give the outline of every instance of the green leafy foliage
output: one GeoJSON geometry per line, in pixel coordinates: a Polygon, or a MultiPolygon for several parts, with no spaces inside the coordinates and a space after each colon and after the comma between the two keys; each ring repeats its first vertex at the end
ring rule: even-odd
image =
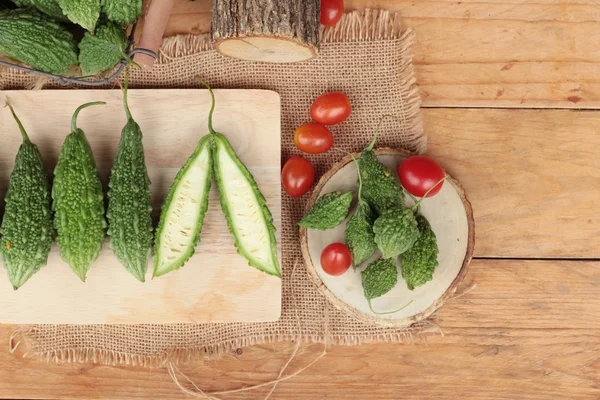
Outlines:
{"type": "Polygon", "coordinates": [[[100,5],[100,0],[57,0],[63,12],[69,20],[81,26],[85,29],[90,32],[94,31],[100,15],[101,6],[100,5]]]}
{"type": "Polygon", "coordinates": [[[323,230],[331,229],[339,225],[347,217],[353,198],[353,191],[346,192],[331,192],[319,197],[313,206],[301,220],[298,225],[305,228],[309,228],[323,230]]]}
{"type": "Polygon", "coordinates": [[[142,13],[142,0],[103,0],[102,9],[110,21],[114,22],[121,26],[127,26],[137,21],[142,13]]]}
{"type": "Polygon", "coordinates": [[[53,237],[50,191],[48,179],[39,150],[29,139],[26,132],[9,103],[10,109],[21,131],[23,138],[23,142],[18,151],[5,200],[6,205],[1,227],[0,251],[9,279],[15,290],[22,286],[30,277],[46,265],[53,237]]]}
{"type": "Polygon", "coordinates": [[[398,273],[395,259],[379,259],[369,264],[361,273],[362,284],[363,286],[365,298],[369,301],[373,299],[384,295],[394,288],[398,280],[398,273]]]}
{"type": "Polygon", "coordinates": [[[352,256],[353,266],[356,268],[370,257],[374,253],[377,248],[374,238],[373,225],[375,217],[371,209],[367,203],[360,200],[356,211],[349,220],[346,226],[345,233],[345,241],[351,252],[352,256]]]}
{"type": "Polygon", "coordinates": [[[110,236],[110,246],[123,266],[140,281],[144,282],[153,243],[152,209],[150,201],[151,195],[149,187],[151,183],[146,169],[142,132],[138,124],[133,120],[127,104],[127,81],[124,92],[124,105],[127,117],[127,122],[121,133],[121,137],[110,178],[108,196],[109,200],[107,215],[109,223],[108,235],[110,236]]]}
{"type": "Polygon", "coordinates": [[[103,188],[97,172],[92,150],[83,131],[76,127],[76,120],[79,113],[82,109],[92,105],[105,104],[102,102],[95,102],[82,105],[75,111],[72,121],[72,131],[67,137],[62,147],[54,173],[55,177],[52,191],[54,215],[54,224],[57,234],[57,242],[61,256],[83,282],[91,265],[97,258],[103,246],[107,224],[104,215],[104,209],[103,188]]]}
{"type": "Polygon", "coordinates": [[[127,38],[121,28],[113,23],[98,27],[95,36],[87,32],[79,45],[80,52],[79,61],[81,66],[83,76],[93,75],[116,66],[122,58],[127,47],[127,38]]]}
{"type": "Polygon", "coordinates": [[[0,10],[0,55],[15,59],[45,72],[56,74],[64,74],[72,65],[77,64],[77,47],[72,35],[68,30],[49,17],[34,10],[24,9],[0,10]]]}
{"type": "Polygon", "coordinates": [[[12,0],[17,6],[27,8],[34,8],[44,13],[45,14],[58,19],[66,19],[58,2],[58,0],[12,0]]]}
{"type": "Polygon", "coordinates": [[[371,206],[376,215],[379,216],[389,209],[404,207],[404,194],[400,185],[393,172],[380,163],[372,149],[366,148],[362,153],[358,161],[359,169],[363,187],[362,192],[363,197],[367,203],[371,206]]]}
{"type": "Polygon", "coordinates": [[[382,254],[384,258],[389,258],[396,257],[409,249],[415,242],[419,236],[419,232],[416,220],[411,210],[406,208],[392,208],[383,213],[374,223],[373,229],[375,236],[374,240],[382,254]]]}
{"type": "Polygon", "coordinates": [[[438,266],[438,255],[439,251],[437,243],[436,237],[428,221],[423,215],[419,214],[416,218],[420,235],[412,247],[403,254],[402,261],[402,275],[409,289],[412,290],[416,287],[420,286],[431,280],[436,267],[438,266]]]}

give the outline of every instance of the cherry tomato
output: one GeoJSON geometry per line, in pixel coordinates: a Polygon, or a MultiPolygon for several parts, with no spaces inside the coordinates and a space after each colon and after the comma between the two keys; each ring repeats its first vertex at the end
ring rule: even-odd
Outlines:
{"type": "Polygon", "coordinates": [[[311,104],[310,113],[312,119],[317,122],[324,125],[334,125],[343,121],[349,117],[351,113],[351,106],[350,101],[344,93],[340,92],[330,92],[320,96],[311,104]]]}
{"type": "Polygon", "coordinates": [[[297,128],[294,135],[294,141],[298,149],[306,153],[314,154],[318,154],[326,152],[333,146],[333,134],[325,127],[315,123],[306,123],[297,128]]]}
{"type": "Polygon", "coordinates": [[[300,197],[309,191],[313,184],[315,173],[314,169],[310,162],[304,158],[299,156],[294,156],[286,161],[282,171],[282,184],[285,191],[292,197],[300,197]]]}
{"type": "MultiPolygon", "coordinates": [[[[425,156],[411,156],[402,162],[398,168],[398,174],[402,185],[408,192],[417,197],[421,197],[442,179],[445,175],[444,171],[440,165],[434,160],[425,156]]],[[[427,197],[431,197],[437,194],[442,189],[443,181],[428,193],[427,197]]]]}
{"type": "Polygon", "coordinates": [[[352,261],[351,253],[346,245],[339,243],[333,243],[324,248],[321,254],[321,265],[325,273],[334,276],[338,276],[343,274],[350,268],[352,261]]]}
{"type": "Polygon", "coordinates": [[[331,26],[335,26],[340,20],[344,12],[344,4],[343,0],[321,0],[320,21],[321,25],[331,26]]]}

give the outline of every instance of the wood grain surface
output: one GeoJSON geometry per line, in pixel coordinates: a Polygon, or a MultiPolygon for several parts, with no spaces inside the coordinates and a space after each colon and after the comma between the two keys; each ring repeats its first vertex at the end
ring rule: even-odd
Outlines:
{"type": "MultiPolygon", "coordinates": [[[[477,226],[476,255],[483,258],[474,260],[460,290],[473,289],[447,303],[439,312],[438,324],[444,333],[410,344],[381,344],[331,348],[326,356],[300,375],[280,384],[271,399],[355,399],[596,400],[600,398],[600,260],[599,224],[600,188],[598,172],[600,115],[597,111],[517,110],[505,108],[600,108],[600,54],[597,50],[600,6],[596,0],[345,0],[348,9],[385,8],[400,11],[416,33],[415,61],[425,107],[461,107],[457,109],[424,109],[424,120],[429,142],[429,152],[463,183],[473,204],[477,226]]],[[[188,398],[172,382],[165,370],[92,365],[56,365],[23,358],[23,345],[13,355],[0,346],[0,399],[165,399],[188,398]]],[[[291,342],[240,349],[220,360],[191,362],[180,369],[203,389],[218,390],[237,388],[274,379],[294,348],[291,342]]],[[[177,0],[167,30],[168,34],[207,32],[210,26],[210,0],[177,0]]],[[[321,345],[302,345],[300,355],[290,364],[289,373],[307,364],[321,352],[321,345]]],[[[263,399],[268,390],[222,396],[226,399],[263,399]]],[[[0,325],[0,343],[6,343],[16,325],[0,325]]]]}
{"type": "MultiPolygon", "coordinates": [[[[347,9],[382,8],[401,12],[406,25],[415,29],[417,41],[414,51],[417,76],[425,106],[464,107],[595,108],[600,107],[600,54],[597,50],[597,44],[600,40],[600,4],[595,0],[469,0],[462,1],[440,0],[345,0],[347,9]]],[[[178,0],[174,7],[166,34],[195,33],[208,32],[210,28],[210,0],[178,0]]]]}
{"type": "MultiPolygon", "coordinates": [[[[0,321],[20,324],[37,323],[71,324],[102,323],[260,322],[277,320],[281,313],[281,280],[248,266],[248,261],[237,253],[221,208],[217,191],[213,184],[198,251],[202,253],[191,258],[184,268],[155,279],[140,283],[123,268],[107,245],[90,270],[84,285],[61,259],[55,245],[47,264],[18,291],[13,291],[7,278],[0,276],[0,321]]],[[[48,168],[52,169],[69,128],[72,113],[79,105],[92,101],[105,101],[106,105],[86,109],[79,115],[78,126],[84,130],[92,148],[100,175],[105,187],[121,135],[121,131],[126,122],[120,90],[81,90],[75,91],[46,90],[42,91],[6,91],[0,94],[0,105],[9,97],[34,143],[38,145],[48,168]]],[[[132,114],[143,131],[146,160],[151,184],[153,209],[157,217],[176,174],[191,154],[200,138],[208,133],[207,117],[211,105],[208,90],[141,90],[129,90],[129,102],[132,114]]],[[[280,99],[278,93],[262,90],[216,90],[217,105],[214,117],[215,130],[225,133],[238,154],[255,176],[271,210],[280,240],[281,223],[280,144],[280,99]]],[[[22,140],[16,124],[7,108],[0,108],[0,130],[4,136],[0,152],[0,192],[3,198],[16,152],[22,140]]]]}

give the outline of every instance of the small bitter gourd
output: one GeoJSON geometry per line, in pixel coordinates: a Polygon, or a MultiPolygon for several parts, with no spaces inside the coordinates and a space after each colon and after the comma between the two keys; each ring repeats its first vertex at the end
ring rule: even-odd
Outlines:
{"type": "Polygon", "coordinates": [[[31,142],[23,126],[14,111],[11,105],[7,102],[11,112],[22,134],[23,142],[17,154],[5,201],[6,205],[1,227],[0,252],[11,283],[15,290],[22,286],[30,277],[46,265],[53,239],[53,235],[50,193],[48,178],[40,153],[36,145],[31,142]]]}
{"type": "Polygon", "coordinates": [[[362,179],[363,188],[362,193],[365,200],[371,207],[378,217],[390,208],[400,208],[404,207],[404,193],[398,180],[391,171],[378,160],[373,149],[375,142],[375,138],[370,145],[364,149],[358,161],[360,174],[362,179]]]}
{"type": "Polygon", "coordinates": [[[18,7],[34,8],[52,17],[62,20],[66,18],[57,0],[12,0],[18,7]]]}
{"type": "Polygon", "coordinates": [[[416,218],[420,235],[412,247],[403,254],[402,259],[402,275],[409,289],[411,290],[432,280],[435,269],[438,265],[438,255],[439,251],[435,234],[426,218],[419,213],[416,218]]]}
{"type": "Polygon", "coordinates": [[[101,7],[100,0],[57,0],[63,12],[69,20],[81,26],[90,32],[94,31],[100,15],[101,7]]]}
{"type": "Polygon", "coordinates": [[[347,217],[353,198],[353,191],[346,192],[331,192],[319,197],[313,206],[302,219],[297,223],[300,227],[323,230],[331,229],[339,225],[347,217]]]}
{"type": "Polygon", "coordinates": [[[121,133],[121,137],[111,174],[109,182],[107,218],[109,222],[108,234],[110,238],[110,246],[120,262],[126,269],[140,281],[144,282],[153,243],[152,210],[150,202],[151,195],[149,187],[151,183],[146,169],[142,132],[139,125],[135,122],[128,107],[127,94],[128,81],[126,77],[123,98],[124,107],[127,118],[127,122],[121,133]]]}
{"type": "Polygon", "coordinates": [[[114,67],[122,58],[126,57],[125,52],[127,45],[127,38],[122,29],[113,23],[109,22],[108,24],[99,26],[94,35],[88,32],[85,33],[84,37],[79,44],[80,53],[79,57],[82,73],[85,76],[94,75],[98,73],[114,67]]]}
{"type": "Polygon", "coordinates": [[[373,227],[373,231],[375,235],[374,240],[382,254],[383,258],[391,258],[396,257],[411,248],[419,236],[420,233],[417,224],[417,222],[411,209],[405,208],[393,208],[384,212],[380,217],[375,220],[373,227]]]}
{"type": "Polygon", "coordinates": [[[64,74],[72,65],[77,64],[77,47],[72,35],[67,29],[49,17],[34,10],[26,9],[0,10],[0,54],[24,63],[42,71],[55,74],[64,74]]]}
{"type": "Polygon", "coordinates": [[[102,9],[110,21],[112,21],[122,26],[126,26],[136,22],[142,13],[142,0],[103,0],[102,9]]]}
{"type": "Polygon", "coordinates": [[[57,164],[54,172],[55,176],[52,191],[54,215],[54,224],[57,234],[57,242],[61,256],[83,282],[91,265],[97,258],[103,246],[107,224],[104,215],[104,202],[102,185],[98,175],[92,150],[84,132],[76,127],[76,123],[79,112],[86,107],[106,103],[102,102],[92,102],[84,104],[77,108],[72,118],[71,132],[66,138],[61,150],[57,164]]]}
{"type": "Polygon", "coordinates": [[[170,188],[162,209],[155,241],[155,260],[153,277],[161,276],[169,272],[183,267],[193,254],[199,241],[205,215],[208,208],[208,198],[211,186],[213,157],[212,140],[211,135],[205,135],[199,142],[194,152],[188,159],[185,164],[177,174],[173,183],[170,188]]]}
{"type": "Polygon", "coordinates": [[[360,166],[352,155],[352,158],[357,167],[358,185],[358,203],[356,211],[349,220],[346,226],[345,233],[345,240],[347,245],[351,252],[354,269],[371,257],[377,248],[377,246],[374,240],[373,225],[375,219],[375,215],[371,208],[362,195],[362,190],[363,184],[360,172],[360,166]]]}

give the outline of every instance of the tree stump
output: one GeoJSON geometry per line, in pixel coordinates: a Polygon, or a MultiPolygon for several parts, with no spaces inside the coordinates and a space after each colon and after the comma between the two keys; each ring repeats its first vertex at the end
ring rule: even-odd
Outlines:
{"type": "Polygon", "coordinates": [[[239,59],[257,61],[282,63],[302,61],[316,57],[319,44],[320,14],[320,0],[213,0],[213,10],[211,35],[216,49],[223,55],[239,59]]]}

